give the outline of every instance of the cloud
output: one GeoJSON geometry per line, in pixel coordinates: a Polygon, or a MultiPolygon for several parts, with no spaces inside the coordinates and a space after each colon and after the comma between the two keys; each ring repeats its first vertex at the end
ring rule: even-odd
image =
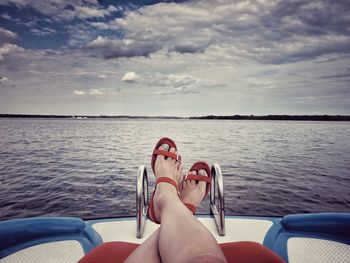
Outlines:
{"type": "Polygon", "coordinates": [[[4,82],[8,81],[8,78],[4,77],[5,76],[0,76],[0,84],[4,83],[4,82]]]}
{"type": "Polygon", "coordinates": [[[51,28],[45,27],[42,27],[38,28],[33,28],[29,30],[33,35],[42,36],[48,36],[46,35],[56,34],[57,32],[57,31],[51,28]]]}
{"type": "Polygon", "coordinates": [[[3,13],[0,17],[6,20],[11,20],[11,15],[10,17],[7,13],[3,13]]]}
{"type": "Polygon", "coordinates": [[[90,89],[89,94],[91,95],[100,96],[106,94],[104,92],[99,89],[90,89]]]}
{"type": "Polygon", "coordinates": [[[96,96],[101,96],[106,94],[100,89],[89,89],[88,91],[78,90],[77,89],[73,91],[73,94],[77,96],[83,96],[87,95],[96,96]]]}
{"type": "Polygon", "coordinates": [[[6,56],[16,52],[20,52],[24,50],[24,49],[14,44],[9,44],[7,43],[0,46],[0,61],[5,59],[6,56]]]}
{"type": "Polygon", "coordinates": [[[74,7],[75,11],[75,14],[77,18],[83,19],[95,17],[104,17],[105,13],[103,10],[94,8],[92,7],[80,6],[76,6],[74,7]]]}
{"type": "Polygon", "coordinates": [[[203,81],[202,82],[198,79],[193,76],[186,74],[168,74],[166,75],[157,73],[159,74],[150,75],[144,78],[143,79],[143,84],[152,87],[155,89],[154,94],[159,95],[164,95],[187,94],[192,94],[199,93],[199,89],[198,86],[205,86],[209,85],[203,81]]]}
{"type": "Polygon", "coordinates": [[[98,55],[101,54],[104,58],[108,59],[118,57],[128,57],[143,56],[147,56],[151,53],[157,51],[159,48],[157,44],[152,43],[145,41],[131,42],[126,42],[122,40],[113,40],[100,36],[97,37],[97,38],[86,45],[84,47],[85,50],[93,52],[98,55]]]}
{"type": "Polygon", "coordinates": [[[104,6],[100,5],[98,1],[74,0],[75,1],[65,0],[47,0],[43,1],[39,0],[3,0],[1,5],[15,5],[18,9],[28,8],[32,8],[37,12],[41,14],[52,18],[57,21],[69,21],[75,19],[81,19],[83,20],[91,18],[102,18],[110,15],[119,9],[110,4],[106,9],[104,6]]]}
{"type": "Polygon", "coordinates": [[[130,40],[133,44],[127,45],[120,39],[105,39],[104,45],[94,45],[92,41],[87,45],[94,54],[100,54],[105,58],[145,56],[161,51],[188,54],[193,54],[207,52],[214,50],[224,49],[227,57],[252,59],[260,63],[273,64],[282,64],[313,59],[328,54],[349,54],[350,32],[350,18],[348,14],[346,1],[331,2],[327,0],[286,2],[288,1],[255,1],[251,0],[234,2],[218,0],[212,1],[197,1],[189,3],[161,3],[142,7],[136,10],[126,11],[124,16],[111,21],[99,22],[92,22],[91,26],[103,30],[122,30],[122,38],[130,40]]]}
{"type": "Polygon", "coordinates": [[[19,52],[23,51],[23,48],[20,47],[13,43],[17,38],[17,34],[15,33],[0,27],[0,61],[3,61],[7,55],[9,55],[15,52],[19,52]]]}
{"type": "Polygon", "coordinates": [[[122,81],[132,83],[132,82],[136,82],[136,80],[140,77],[134,72],[128,72],[126,73],[125,73],[123,77],[121,79],[122,81]]]}
{"type": "Polygon", "coordinates": [[[86,92],[81,90],[74,90],[73,93],[74,95],[81,96],[86,95],[86,92]]]}
{"type": "Polygon", "coordinates": [[[1,28],[0,26],[0,45],[4,44],[5,43],[12,43],[16,40],[17,36],[17,34],[8,30],[4,28],[1,28]]]}

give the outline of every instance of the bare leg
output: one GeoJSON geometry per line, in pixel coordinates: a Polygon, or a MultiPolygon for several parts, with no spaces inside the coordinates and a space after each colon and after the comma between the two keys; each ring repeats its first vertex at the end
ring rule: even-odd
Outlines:
{"type": "MultiPolygon", "coordinates": [[[[154,233],[131,254],[129,256],[126,260],[125,263],[130,263],[134,262],[136,263],[140,262],[147,263],[156,263],[161,262],[161,261],[158,248],[158,242],[160,229],[157,229],[154,233]]],[[[160,148],[164,150],[169,150],[169,146],[167,145],[162,145],[160,148]]],[[[182,168],[178,165],[177,166],[177,170],[178,169],[182,168]]]]}
{"type": "Polygon", "coordinates": [[[134,251],[126,260],[125,263],[137,263],[141,262],[146,263],[159,263],[161,262],[159,253],[158,248],[159,229],[157,229],[149,238],[136,249],[134,251]]]}
{"type": "MultiPolygon", "coordinates": [[[[202,225],[184,205],[179,198],[175,189],[172,185],[165,183],[159,183],[154,198],[155,212],[161,223],[158,247],[162,262],[227,262],[222,251],[217,242],[210,232],[202,225]]],[[[178,182],[181,175],[181,167],[176,161],[169,158],[165,159],[164,156],[158,156],[155,167],[156,177],[163,176],[169,177],[178,182]]],[[[197,185],[197,192],[201,194],[200,200],[204,197],[206,184],[200,181],[197,185]]],[[[174,152],[173,148],[169,151],[174,152]]]]}
{"type": "MultiPolygon", "coordinates": [[[[155,212],[161,222],[161,227],[157,231],[132,253],[125,262],[205,262],[227,262],[217,242],[211,234],[193,215],[181,201],[192,204],[197,206],[204,196],[206,184],[203,182],[187,181],[182,187],[181,200],[179,198],[175,188],[171,185],[164,183],[158,184],[154,198],[155,212]]],[[[165,159],[165,157],[160,155],[157,159],[155,166],[156,177],[169,177],[179,183],[182,169],[180,164],[170,158],[165,159]]],[[[176,152],[173,148],[169,151],[176,152]]]]}

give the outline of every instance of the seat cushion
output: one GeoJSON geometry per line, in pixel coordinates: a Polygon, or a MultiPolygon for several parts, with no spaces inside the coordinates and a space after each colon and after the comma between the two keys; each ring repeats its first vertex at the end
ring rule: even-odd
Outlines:
{"type": "Polygon", "coordinates": [[[80,259],[78,263],[113,263],[124,262],[127,257],[140,245],[138,244],[131,243],[125,242],[107,242],[97,247],[81,259],[80,259]]]}
{"type": "MultiPolygon", "coordinates": [[[[259,243],[253,242],[231,242],[229,243],[220,244],[220,245],[226,258],[228,262],[237,263],[241,262],[248,263],[279,263],[284,262],[279,256],[259,243]]],[[[131,243],[125,242],[109,242],[101,245],[97,247],[92,251],[88,254],[83,257],[78,263],[98,263],[102,262],[107,263],[116,263],[123,262],[138,246],[138,244],[131,243]]]]}

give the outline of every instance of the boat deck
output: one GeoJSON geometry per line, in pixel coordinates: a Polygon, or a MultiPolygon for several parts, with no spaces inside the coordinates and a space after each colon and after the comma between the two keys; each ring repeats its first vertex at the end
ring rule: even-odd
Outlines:
{"type": "MultiPolygon", "coordinates": [[[[143,238],[136,238],[136,217],[131,217],[83,221],[78,218],[42,218],[12,220],[0,222],[0,263],[41,263],[76,262],[95,247],[105,242],[120,241],[135,243],[141,243],[159,226],[147,220],[143,238]]],[[[225,216],[226,231],[225,236],[218,235],[217,227],[211,216],[198,216],[199,220],[209,229],[219,243],[242,241],[252,241],[260,243],[273,250],[288,262],[350,262],[350,214],[329,213],[321,214],[290,215],[283,218],[225,216]]]]}

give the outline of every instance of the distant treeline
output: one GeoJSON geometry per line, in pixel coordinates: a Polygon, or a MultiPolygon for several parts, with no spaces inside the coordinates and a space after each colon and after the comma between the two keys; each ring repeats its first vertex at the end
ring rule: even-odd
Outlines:
{"type": "Polygon", "coordinates": [[[100,118],[109,119],[182,119],[182,117],[162,116],[139,116],[119,115],[114,116],[100,115],[44,115],[24,114],[0,114],[0,118],[46,118],[73,119],[102,119],[100,118]]]}
{"type": "Polygon", "coordinates": [[[264,116],[246,115],[218,116],[212,115],[196,117],[191,117],[187,118],[183,117],[163,116],[139,116],[119,115],[113,116],[101,115],[97,116],[83,115],[44,115],[22,114],[0,114],[0,118],[48,118],[71,119],[134,119],[192,119],[221,120],[280,120],[303,121],[350,121],[350,116],[338,115],[266,115],[264,116]]]}
{"type": "Polygon", "coordinates": [[[217,120],[215,119],[222,120],[281,120],[302,121],[350,121],[350,116],[334,115],[267,115],[263,116],[245,115],[220,116],[208,115],[210,116],[194,117],[190,117],[190,119],[200,119],[217,120]]]}

